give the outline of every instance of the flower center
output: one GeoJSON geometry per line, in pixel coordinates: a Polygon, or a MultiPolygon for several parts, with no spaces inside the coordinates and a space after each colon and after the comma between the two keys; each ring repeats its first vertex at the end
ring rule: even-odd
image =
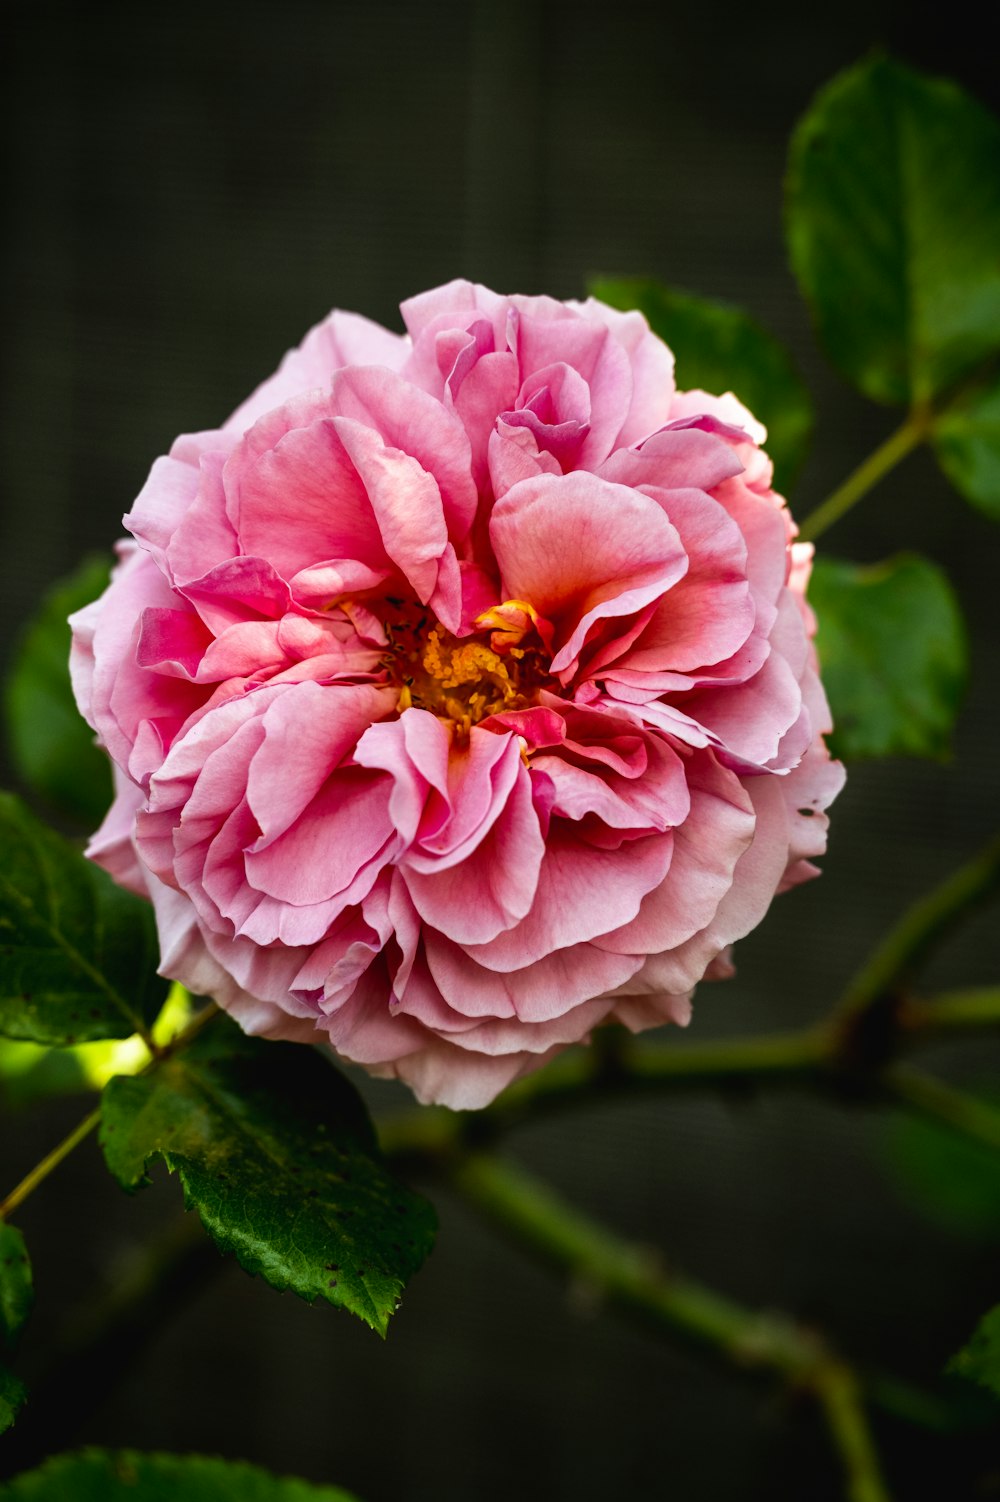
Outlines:
{"type": "Polygon", "coordinates": [[[455,725],[460,736],[467,738],[472,727],[489,716],[531,704],[548,676],[540,660],[543,649],[535,631],[535,612],[522,601],[510,601],[492,608],[475,621],[480,634],[461,638],[452,635],[425,610],[389,599],[382,619],[389,646],[382,662],[399,691],[398,709],[402,712],[411,707],[422,708],[455,725]]]}

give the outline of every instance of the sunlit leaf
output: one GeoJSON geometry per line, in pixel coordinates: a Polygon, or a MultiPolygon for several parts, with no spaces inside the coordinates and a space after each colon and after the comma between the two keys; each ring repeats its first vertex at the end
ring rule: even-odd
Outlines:
{"type": "MultiPolygon", "coordinates": [[[[0,1106],[13,1110],[19,1110],[50,1097],[100,1091],[114,1075],[135,1073],[149,1061],[149,1050],[138,1034],[124,1039],[112,1039],[55,1047],[0,1037],[0,1106]]],[[[162,1046],[170,1043],[192,1017],[192,999],[183,986],[174,983],[150,1031],[154,1042],[162,1046]]]]}
{"type": "Polygon", "coordinates": [[[645,277],[593,279],[589,289],[593,296],[621,310],[638,309],[675,353],[677,382],[680,389],[700,389],[717,396],[732,391],[768,429],[767,451],[775,466],[775,485],[780,491],[789,487],[805,455],[813,424],[812,402],[785,348],[742,310],[733,306],[673,289],[645,277]]]}
{"type": "Polygon", "coordinates": [[[817,558],[809,588],[809,600],[818,617],[817,649],[836,728],[829,742],[835,754],[846,758],[903,755],[938,757],[948,754],[951,730],[964,692],[967,674],[966,638],[960,611],[945,575],[936,565],[915,555],[900,555],[881,564],[866,567],[826,557],[817,558]]]}
{"type": "Polygon", "coordinates": [[[1000,123],[977,101],[951,82],[930,78],[886,57],[873,57],[837,77],[821,91],[793,137],[787,182],[787,231],[792,262],[825,349],[839,369],[869,397],[890,403],[925,402],[948,390],[1000,348],[1000,123]]]}
{"type": "Polygon", "coordinates": [[[365,1107],[351,1084],[314,1048],[248,1038],[226,1019],[219,1018],[183,1049],[143,1076],[111,1080],[103,1095],[101,1138],[109,1168],[127,1190],[144,1184],[149,1163],[160,1157],[181,1178],[187,1206],[197,1209],[207,1229],[223,1250],[232,1251],[246,1270],[312,1301],[318,1297],[351,1310],[383,1335],[408,1278],[421,1264],[433,1245],[435,1218],[430,1205],[395,1180],[380,1157],[365,1107]]]}
{"type": "Polygon", "coordinates": [[[18,1476],[1,1489],[4,1502],[174,1502],[174,1498],[189,1502],[353,1502],[351,1495],[336,1486],[316,1485],[297,1479],[276,1477],[251,1464],[206,1457],[88,1450],[81,1453],[54,1457],[37,1469],[18,1476]]]}
{"type": "Polygon", "coordinates": [[[85,560],[71,577],[62,581],[45,595],[35,616],[23,634],[6,685],[5,706],[11,758],[20,778],[57,810],[76,819],[88,829],[96,827],[109,807],[112,794],[110,764],[106,755],[94,745],[94,733],[80,715],[73,697],[69,675],[70,632],[66,616],[100,596],[109,581],[108,558],[85,560]]]}
{"type": "Polygon", "coordinates": [[[150,905],[122,889],[68,843],[34,817],[14,796],[0,793],[0,1035],[49,1044],[64,1044],[110,1037],[128,1037],[155,1016],[167,992],[167,983],[154,973],[160,955],[150,905]]]}
{"type": "MultiPolygon", "coordinates": [[[[57,1048],[0,1037],[0,1106],[9,1110],[21,1110],[38,1101],[53,1097],[78,1093],[88,1089],[89,1085],[76,1047],[57,1048]]],[[[79,1046],[83,1048],[102,1048],[107,1046],[99,1043],[79,1046]]]]}

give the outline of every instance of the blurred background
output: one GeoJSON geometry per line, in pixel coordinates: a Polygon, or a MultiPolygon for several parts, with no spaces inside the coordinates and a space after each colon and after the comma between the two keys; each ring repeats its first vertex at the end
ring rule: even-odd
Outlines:
{"type": "MultiPolygon", "coordinates": [[[[996,109],[1000,90],[994,59],[960,13],[920,30],[911,6],[882,0],[795,9],[441,0],[433,5],[286,0],[277,5],[7,3],[2,63],[8,228],[3,249],[1,641],[5,660],[42,591],[88,551],[109,549],[152,460],[181,432],[215,426],[333,304],[399,327],[399,299],[460,274],[506,290],[580,297],[593,273],[638,273],[743,305],[791,348],[819,406],[815,447],[791,503],[804,516],[897,422],[857,397],[822,363],[788,268],[782,238],[782,181],[788,135],[821,83],[877,45],[963,84],[996,109]]],[[[120,1382],[51,1416],[53,1449],[83,1442],[223,1453],[352,1488],[367,1502],[617,1496],[740,1501],[840,1496],[839,1466],[811,1409],[766,1384],[637,1332],[495,1242],[458,1204],[435,1192],[442,1222],[438,1250],[411,1286],[386,1344],[348,1317],[280,1296],[228,1264],[165,1324],[150,1324],[144,1350],[120,1382]]],[[[883,1114],[790,1092],[732,1099],[696,1095],[593,1108],[512,1135],[510,1150],[583,1206],[736,1299],[817,1321],[851,1356],[931,1382],[1000,1291],[1000,1178],[963,1208],[925,1184],[902,1125],[883,1114]]],[[[893,762],[855,766],[836,810],[823,880],[779,900],[764,926],[738,949],[736,980],[700,991],[691,1032],[700,1038],[798,1025],[820,1016],[892,918],[986,839],[997,824],[996,531],[949,490],[927,454],[915,454],[823,542],[831,553],[868,562],[912,546],[946,564],[968,616],[974,674],[951,765],[893,762]]],[[[19,1220],[36,1260],[39,1300],[25,1348],[43,1347],[72,1309],[112,1288],[146,1241],[178,1218],[179,1188],[164,1178],[133,1204],[112,1184],[90,1143],[28,1204],[19,1220]]],[[[957,1438],[919,1433],[883,1417],[877,1427],[899,1497],[1000,1497],[995,1428],[957,1438]]],[[[8,1189],[82,1114],[79,1101],[0,1115],[0,1188],[8,1189]]],[[[974,920],[933,964],[928,986],[996,981],[995,914],[974,920]]],[[[927,1064],[972,1086],[997,1079],[998,1051],[982,1043],[937,1049],[927,1064]]],[[[943,1181],[989,1170],[944,1153],[943,1181]]],[[[405,1104],[389,1087],[367,1092],[378,1108],[405,1104]]]]}

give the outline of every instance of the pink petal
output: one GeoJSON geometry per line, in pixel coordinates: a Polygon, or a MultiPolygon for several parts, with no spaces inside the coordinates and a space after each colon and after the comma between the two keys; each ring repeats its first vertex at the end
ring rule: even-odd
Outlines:
{"type": "Polygon", "coordinates": [[[602,996],[624,983],[641,966],[643,957],[611,953],[586,943],[555,951],[522,968],[503,973],[476,964],[465,950],[431,930],[426,930],[424,940],[430,972],[450,1006],[468,1016],[517,1017],[528,1023],[546,1022],[595,997],[602,996]]]}
{"type": "Polygon", "coordinates": [[[457,942],[483,944],[519,922],[531,910],[545,847],[532,799],[531,784],[526,770],[521,765],[501,813],[465,861],[430,874],[402,865],[407,887],[421,919],[457,942]]]}
{"type": "Polygon", "coordinates": [[[755,824],[752,802],[736,776],[722,766],[708,753],[688,761],[688,781],[691,797],[690,815],[673,833],[673,856],[663,881],[643,899],[638,915],[630,922],[595,939],[597,945],[614,951],[642,955],[675,948],[709,923],[732,884],[737,863],[754,838],[755,824]]]}
{"type": "Polygon", "coordinates": [[[556,623],[559,647],[551,663],[554,674],[568,667],[581,650],[590,627],[600,619],[629,616],[662,595],[686,571],[687,559],[676,532],[656,502],[634,491],[582,474],[524,480],[494,506],[489,533],[500,566],[505,597],[528,600],[539,614],[556,623]]]}
{"type": "Polygon", "coordinates": [[[646,894],[661,883],[671,860],[671,834],[645,836],[608,850],[582,841],[576,827],[563,820],[552,821],[532,905],[521,922],[489,941],[476,942],[449,931],[440,924],[434,925],[465,945],[476,962],[502,972],[520,969],[559,949],[591,939],[632,921],[646,894]]]}
{"type": "Polygon", "coordinates": [[[386,369],[356,367],[338,372],[333,381],[332,411],[375,430],[386,445],[412,457],[436,481],[442,500],[449,536],[456,541],[465,538],[474,519],[478,498],[471,474],[472,457],[468,436],[457,418],[426,393],[386,369]]]}
{"type": "Polygon", "coordinates": [[[334,370],[354,364],[381,365],[397,371],[409,356],[409,345],[406,340],[357,314],[336,310],[310,330],[300,346],[285,355],[276,373],[261,384],[247,400],[239,406],[225,424],[225,429],[240,436],[261,416],[300,394],[315,388],[328,388],[334,370]]]}
{"type": "Polygon", "coordinates": [[[340,685],[328,687],[305,681],[274,698],[262,716],[264,739],[249,768],[246,785],[248,801],[262,832],[254,851],[263,851],[299,818],[336,768],[351,755],[368,726],[393,710],[395,697],[393,690],[365,685],[340,685]]]}

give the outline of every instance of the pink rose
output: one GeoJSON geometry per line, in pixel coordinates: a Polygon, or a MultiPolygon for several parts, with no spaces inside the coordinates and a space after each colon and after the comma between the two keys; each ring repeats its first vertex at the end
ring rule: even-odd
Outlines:
{"type": "Polygon", "coordinates": [[[183,437],[157,462],[126,523],[132,535],[104,597],[74,617],[73,677],[79,705],[117,765],[118,797],[89,852],[122,883],[152,898],[160,928],[163,973],[217,999],[250,1033],[329,1042],[342,1057],[409,1084],[421,1100],[474,1108],[605,1021],[638,1030],[689,1019],[691,990],[704,975],[728,973],[728,946],[758,923],[776,892],[811,875],[843,771],[824,750],[829,714],[816,671],[803,595],[810,560],[771,481],[760,428],[734,398],[675,392],[672,356],[637,313],[490,292],[459,281],[405,303],[406,338],[350,314],[332,313],[221,429],[183,437]]]}

